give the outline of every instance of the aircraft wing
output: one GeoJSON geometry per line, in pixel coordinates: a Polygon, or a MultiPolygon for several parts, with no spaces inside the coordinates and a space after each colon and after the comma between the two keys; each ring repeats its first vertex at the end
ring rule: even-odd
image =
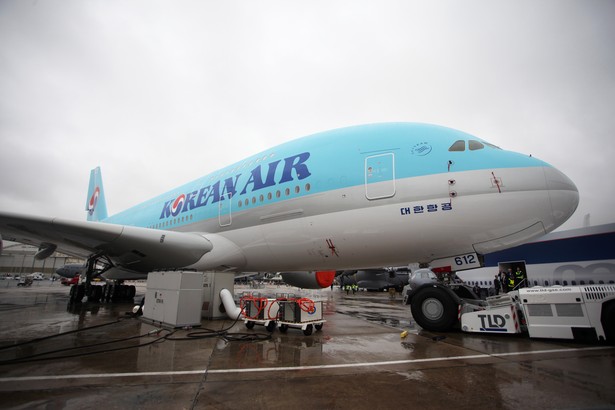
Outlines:
{"type": "Polygon", "coordinates": [[[146,272],[157,269],[168,269],[184,267],[197,262],[203,255],[212,250],[213,246],[211,242],[199,234],[156,230],[152,229],[95,222],[77,221],[65,219],[30,216],[0,212],[0,239],[29,244],[52,250],[56,249],[66,254],[86,258],[94,254],[107,256],[117,265],[124,267],[133,271],[146,272]]]}

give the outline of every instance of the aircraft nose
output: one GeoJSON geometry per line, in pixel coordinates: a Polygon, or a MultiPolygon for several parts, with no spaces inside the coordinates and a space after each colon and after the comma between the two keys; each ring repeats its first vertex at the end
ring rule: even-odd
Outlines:
{"type": "Polygon", "coordinates": [[[546,182],[552,209],[552,213],[554,220],[554,228],[559,226],[565,222],[575,211],[579,203],[579,194],[576,185],[565,174],[553,167],[544,167],[546,182]]]}

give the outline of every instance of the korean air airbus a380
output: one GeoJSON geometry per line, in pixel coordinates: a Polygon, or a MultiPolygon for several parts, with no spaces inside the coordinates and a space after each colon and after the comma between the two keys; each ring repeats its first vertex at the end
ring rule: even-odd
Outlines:
{"type": "Polygon", "coordinates": [[[327,286],[332,283],[334,270],[406,265],[411,262],[428,263],[432,266],[458,270],[480,266],[480,255],[514,246],[550,232],[569,218],[577,207],[579,196],[574,183],[554,167],[533,157],[503,150],[469,134],[439,126],[410,123],[384,123],[343,128],[308,136],[280,145],[172,190],[113,216],[107,216],[102,180],[98,168],[92,171],[87,204],[88,222],[0,212],[0,232],[5,239],[40,246],[39,258],[47,257],[56,250],[87,258],[91,267],[98,261],[104,262],[106,278],[140,278],[155,270],[188,268],[200,271],[302,271],[290,277],[293,284],[306,287],[327,286]]]}

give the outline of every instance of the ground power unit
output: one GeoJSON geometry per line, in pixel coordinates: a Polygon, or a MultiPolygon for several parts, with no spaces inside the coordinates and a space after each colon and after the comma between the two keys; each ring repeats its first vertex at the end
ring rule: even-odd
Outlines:
{"type": "Polygon", "coordinates": [[[163,271],[161,272],[152,272],[148,274],[146,294],[143,309],[143,319],[158,324],[174,327],[199,326],[201,322],[201,312],[203,296],[203,273],[184,271],[163,271]]]}

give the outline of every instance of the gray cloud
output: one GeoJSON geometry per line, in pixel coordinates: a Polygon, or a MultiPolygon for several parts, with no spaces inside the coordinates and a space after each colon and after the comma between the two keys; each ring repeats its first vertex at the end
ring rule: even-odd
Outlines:
{"type": "Polygon", "coordinates": [[[615,221],[609,200],[615,196],[615,184],[608,182],[615,146],[611,135],[615,126],[615,55],[613,51],[615,3],[608,1],[446,1],[430,2],[384,1],[290,3],[282,1],[254,2],[62,1],[5,1],[0,6],[0,209],[82,219],[89,169],[102,165],[109,210],[115,212],[275,144],[310,133],[353,124],[386,121],[417,121],[441,124],[469,132],[508,149],[531,154],[555,165],[573,179],[581,192],[581,205],[566,227],[580,226],[584,214],[591,213],[593,224],[615,221]]]}

